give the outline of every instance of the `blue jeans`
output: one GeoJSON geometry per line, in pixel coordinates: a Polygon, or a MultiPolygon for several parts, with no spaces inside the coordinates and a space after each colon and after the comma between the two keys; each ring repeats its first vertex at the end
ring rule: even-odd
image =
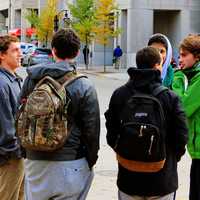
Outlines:
{"type": "Polygon", "coordinates": [[[89,169],[88,164],[85,158],[71,161],[50,161],[28,160],[25,161],[25,184],[26,200],[81,200],[85,200],[89,190],[94,175],[93,172],[89,169]]]}

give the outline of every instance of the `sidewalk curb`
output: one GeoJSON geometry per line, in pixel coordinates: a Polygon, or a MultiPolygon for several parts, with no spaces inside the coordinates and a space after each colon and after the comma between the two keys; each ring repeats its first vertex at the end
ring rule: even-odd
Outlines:
{"type": "Polygon", "coordinates": [[[93,75],[98,77],[110,79],[115,80],[128,80],[128,76],[126,72],[126,69],[120,71],[116,71],[116,69],[110,69],[109,71],[109,69],[105,72],[101,71],[97,69],[91,69],[87,70],[82,68],[79,68],[78,71],[82,73],[87,74],[93,75]]]}

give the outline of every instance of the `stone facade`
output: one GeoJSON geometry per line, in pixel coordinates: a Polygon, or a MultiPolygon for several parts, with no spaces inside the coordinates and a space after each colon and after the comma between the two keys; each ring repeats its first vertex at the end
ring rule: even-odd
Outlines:
{"type": "Polygon", "coordinates": [[[200,33],[200,1],[198,0],[158,0],[130,0],[132,1],[124,0],[118,0],[119,7],[121,8],[121,13],[119,21],[119,26],[123,27],[123,32],[118,41],[124,51],[123,62],[122,66],[127,67],[135,65],[134,59],[136,51],[146,45],[149,38],[153,33],[159,32],[167,35],[172,43],[174,51],[174,56],[177,57],[177,50],[179,42],[187,35],[190,33],[200,33]]]}
{"type": "MultiPolygon", "coordinates": [[[[124,52],[122,60],[122,67],[134,66],[135,55],[136,51],[146,45],[149,38],[153,33],[160,32],[167,35],[172,43],[175,56],[176,56],[179,42],[189,33],[200,33],[200,0],[129,0],[117,0],[120,10],[120,15],[116,25],[123,29],[122,33],[118,38],[113,41],[113,45],[107,48],[106,53],[106,61],[108,65],[112,65],[112,51],[115,46],[119,44],[122,48],[124,52]]],[[[25,21],[24,14],[26,10],[32,8],[41,10],[48,0],[0,0],[0,32],[4,31],[8,29],[18,28],[22,28],[22,40],[24,40],[24,35],[23,30],[30,25],[25,21]],[[11,16],[10,21],[9,16],[11,16]],[[11,13],[8,11],[11,10],[11,13]]],[[[93,45],[91,49],[93,57],[93,64],[100,65],[102,64],[103,56],[103,48],[98,45],[93,45]]],[[[66,0],[59,0],[58,9],[59,10],[67,9],[66,0]]],[[[68,0],[68,2],[75,2],[75,0],[68,0]]],[[[80,61],[82,61],[81,57],[80,61]]]]}
{"type": "Polygon", "coordinates": [[[27,21],[24,16],[27,10],[32,9],[38,9],[38,2],[34,0],[0,0],[0,33],[3,32],[3,33],[8,31],[8,30],[17,28],[21,28],[21,40],[24,41],[25,39],[25,29],[29,27],[30,25],[27,21]]]}

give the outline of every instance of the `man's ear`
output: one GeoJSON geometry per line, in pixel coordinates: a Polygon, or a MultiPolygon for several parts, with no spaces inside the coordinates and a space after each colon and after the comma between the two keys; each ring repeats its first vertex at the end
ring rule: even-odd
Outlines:
{"type": "Polygon", "coordinates": [[[4,53],[0,52],[0,63],[4,57],[4,53]]]}
{"type": "Polygon", "coordinates": [[[56,54],[56,50],[53,46],[52,50],[52,54],[54,59],[57,58],[56,54]]]}
{"type": "Polygon", "coordinates": [[[156,70],[160,70],[158,71],[162,72],[162,63],[158,64],[159,63],[155,64],[153,68],[156,70]]]}

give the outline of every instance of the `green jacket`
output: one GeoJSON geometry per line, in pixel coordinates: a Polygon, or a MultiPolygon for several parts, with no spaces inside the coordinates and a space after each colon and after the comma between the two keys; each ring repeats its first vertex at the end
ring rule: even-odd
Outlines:
{"type": "Polygon", "coordinates": [[[174,75],[174,79],[172,84],[172,88],[180,97],[182,101],[187,118],[188,118],[189,132],[188,150],[193,160],[194,159],[200,159],[200,90],[200,62],[197,62],[192,68],[188,69],[180,70],[176,71],[174,75]]]}

